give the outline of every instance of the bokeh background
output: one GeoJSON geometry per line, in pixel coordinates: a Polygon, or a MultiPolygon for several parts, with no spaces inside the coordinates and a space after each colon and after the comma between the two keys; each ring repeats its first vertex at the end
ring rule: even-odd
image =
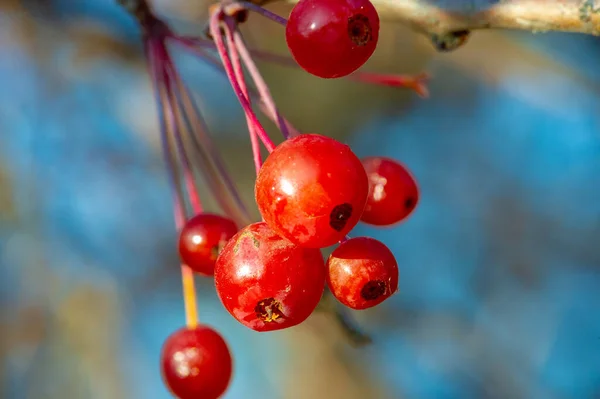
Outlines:
{"type": "MultiPolygon", "coordinates": [[[[437,54],[424,38],[394,24],[384,24],[380,46],[366,69],[394,73],[431,72],[431,99],[424,100],[405,90],[377,87],[349,81],[322,81],[297,70],[260,64],[281,109],[302,130],[327,134],[349,143],[359,155],[386,155],[400,159],[414,172],[421,186],[421,203],[409,221],[391,229],[356,228],[354,235],[368,234],[390,245],[401,268],[400,293],[376,309],[352,314],[357,324],[375,340],[371,346],[353,349],[331,316],[316,314],[303,325],[280,333],[256,334],[236,323],[219,304],[209,279],[199,280],[201,320],[218,328],[230,343],[235,357],[235,376],[226,398],[237,399],[479,399],[600,399],[600,46],[598,38],[575,35],[478,32],[465,47],[451,54],[437,54]]],[[[159,375],[158,354],[164,337],[184,323],[170,193],[158,145],[157,117],[135,22],[111,0],[2,0],[0,12],[0,397],[8,399],[168,399],[159,375]]],[[[252,205],[252,161],[243,116],[225,78],[195,58],[182,56],[177,60],[190,85],[203,101],[203,110],[248,204],[252,205]]],[[[198,0],[156,0],[155,6],[180,32],[199,33],[206,22],[206,3],[198,0]]],[[[252,16],[245,33],[254,46],[286,54],[283,29],[252,16]]],[[[285,15],[290,6],[274,4],[273,9],[285,15]]]]}

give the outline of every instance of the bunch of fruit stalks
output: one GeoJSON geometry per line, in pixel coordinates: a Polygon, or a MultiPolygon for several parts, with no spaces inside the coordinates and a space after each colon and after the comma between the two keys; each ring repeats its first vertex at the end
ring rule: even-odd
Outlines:
{"type": "MultiPolygon", "coordinates": [[[[398,160],[382,157],[358,158],[348,146],[324,135],[300,132],[285,119],[276,106],[253,59],[259,59],[295,67],[322,78],[347,78],[368,83],[409,88],[425,98],[427,75],[383,75],[356,71],[371,57],[376,47],[379,34],[379,16],[369,0],[300,0],[286,19],[250,2],[240,1],[221,2],[210,7],[210,21],[205,37],[180,36],[155,15],[145,0],[118,0],[140,23],[147,63],[157,101],[163,152],[174,194],[174,211],[179,240],[186,326],[172,333],[165,341],[161,355],[161,371],[166,387],[179,399],[218,398],[224,394],[232,378],[233,362],[228,345],[216,330],[198,322],[194,275],[213,277],[219,299],[232,317],[250,329],[261,332],[285,329],[303,323],[328,293],[342,306],[356,310],[371,308],[383,302],[398,291],[398,266],[392,253],[385,244],[372,238],[347,236],[359,221],[376,226],[397,225],[412,213],[419,200],[418,187],[411,173],[398,160]],[[169,46],[176,46],[199,57],[226,75],[245,113],[256,172],[255,198],[263,221],[253,222],[233,183],[192,95],[182,80],[170,54],[169,46]],[[284,26],[291,58],[248,48],[238,28],[248,17],[251,11],[284,26]],[[285,139],[279,146],[275,145],[257,118],[254,105],[276,125],[285,139]],[[203,209],[198,188],[199,178],[207,184],[221,209],[214,214],[203,209]],[[320,250],[335,245],[331,254],[325,262],[320,250]],[[262,144],[270,155],[263,161],[260,150],[262,144]],[[251,78],[251,84],[246,83],[245,70],[251,78]]],[[[369,340],[354,330],[355,341],[369,340]]],[[[353,331],[342,316],[341,323],[353,331]]]]}

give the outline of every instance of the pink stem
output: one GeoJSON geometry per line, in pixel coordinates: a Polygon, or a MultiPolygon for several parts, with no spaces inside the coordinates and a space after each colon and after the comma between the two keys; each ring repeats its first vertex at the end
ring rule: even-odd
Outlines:
{"type": "MultiPolygon", "coordinates": [[[[160,67],[163,61],[164,39],[163,35],[152,39],[147,39],[144,44],[150,74],[157,101],[157,109],[158,111],[163,152],[171,183],[174,187],[174,217],[177,231],[181,231],[186,221],[186,211],[184,203],[183,192],[177,174],[169,137],[168,125],[165,120],[167,113],[172,113],[169,102],[165,102],[165,98],[163,94],[167,92],[165,69],[160,67]]],[[[193,272],[188,266],[182,264],[181,268],[186,316],[186,322],[188,326],[196,326],[198,319],[195,286],[193,272]]]]}
{"type": "MultiPolygon", "coordinates": [[[[202,58],[220,72],[224,73],[222,62],[211,54],[204,51],[204,49],[214,49],[215,47],[213,42],[207,42],[197,38],[182,37],[172,36],[171,39],[177,44],[182,46],[202,58]]],[[[290,133],[291,136],[300,134],[298,130],[280,114],[273,114],[260,97],[254,90],[250,89],[250,97],[259,97],[259,106],[261,110],[271,121],[277,125],[282,122],[290,133]]]]}
{"type": "Polygon", "coordinates": [[[222,10],[214,12],[210,19],[210,30],[215,42],[216,47],[223,64],[226,73],[237,97],[241,104],[244,111],[250,118],[261,140],[269,152],[271,152],[275,149],[275,145],[269,137],[257,118],[250,105],[248,99],[245,95],[235,77],[231,61],[227,52],[220,30],[220,22],[223,15],[222,10]]]}
{"type": "Polygon", "coordinates": [[[161,55],[156,53],[161,42],[157,38],[156,40],[148,40],[145,44],[146,59],[148,60],[148,67],[156,98],[159,118],[160,130],[160,135],[162,143],[163,157],[167,166],[167,171],[170,182],[173,188],[176,218],[186,219],[185,210],[183,204],[183,198],[182,191],[177,174],[176,165],[172,155],[168,131],[168,127],[165,118],[167,111],[164,102],[164,98],[162,94],[165,88],[164,76],[156,60],[161,55]]]}
{"type": "MultiPolygon", "coordinates": [[[[428,73],[423,73],[415,75],[391,74],[381,74],[357,71],[345,78],[355,81],[394,87],[401,87],[411,89],[424,98],[428,97],[428,92],[426,84],[429,77],[428,73]]],[[[251,56],[259,60],[283,66],[295,68],[299,68],[298,64],[290,57],[259,50],[252,49],[247,51],[251,56]]],[[[197,46],[209,49],[214,49],[214,43],[206,39],[191,37],[178,37],[177,39],[183,44],[191,48],[194,44],[197,46]]]]}
{"type": "MultiPolygon", "coordinates": [[[[242,66],[239,55],[234,42],[233,35],[235,27],[231,22],[231,18],[226,16],[225,32],[230,55],[233,66],[233,70],[243,92],[244,96],[250,100],[242,66]]],[[[260,151],[260,145],[256,131],[256,128],[253,124],[250,118],[246,114],[246,119],[250,137],[255,167],[256,174],[258,174],[262,165],[262,159],[260,151]]]]}
{"type": "Polygon", "coordinates": [[[177,102],[172,88],[174,71],[172,60],[167,51],[162,41],[159,48],[164,64],[163,75],[164,73],[165,90],[167,95],[169,112],[168,124],[175,140],[178,153],[183,165],[183,172],[189,199],[194,214],[202,213],[202,206],[199,195],[199,190],[194,178],[190,160],[185,149],[179,125],[176,120],[179,116],[177,112],[177,102]]]}
{"type": "MultiPolygon", "coordinates": [[[[161,119],[161,131],[163,139],[163,149],[167,158],[167,165],[182,203],[185,199],[184,192],[177,176],[176,161],[173,157],[169,137],[175,136],[175,132],[168,130],[176,128],[178,132],[178,136],[183,145],[179,146],[189,160],[188,164],[195,168],[188,168],[188,178],[194,182],[195,171],[201,171],[205,180],[218,203],[224,212],[234,219],[240,226],[251,222],[251,218],[228,173],[221,158],[208,133],[206,125],[193,100],[172,63],[164,43],[164,35],[158,38],[150,40],[152,52],[147,52],[148,60],[154,67],[151,71],[152,79],[157,95],[159,115],[161,119]],[[172,98],[167,99],[165,78],[162,65],[170,65],[169,91],[172,98]],[[177,121],[176,125],[171,124],[167,125],[166,120],[177,121]],[[157,66],[161,66],[160,75],[158,71],[157,66]],[[177,111],[176,117],[172,115],[177,111]]],[[[194,202],[193,197],[199,195],[198,189],[192,189],[190,204],[194,202]]],[[[199,211],[199,199],[194,207],[199,211]]]]}
{"type": "Polygon", "coordinates": [[[292,128],[291,133],[277,108],[267,85],[259,71],[250,54],[238,29],[233,32],[233,39],[241,57],[253,80],[260,95],[261,99],[271,114],[277,118],[277,124],[285,139],[296,136],[300,133],[297,130],[292,128]]]}
{"type": "Polygon", "coordinates": [[[423,73],[416,75],[404,75],[384,74],[380,74],[364,72],[357,72],[347,77],[350,78],[349,79],[362,82],[376,84],[393,87],[402,87],[411,89],[423,98],[427,98],[429,94],[426,84],[429,78],[428,73],[423,73]]]}
{"type": "Polygon", "coordinates": [[[215,146],[208,132],[208,128],[192,96],[175,69],[173,69],[173,76],[177,95],[180,105],[182,121],[187,129],[190,143],[197,163],[221,208],[240,225],[248,224],[251,219],[244,204],[227,170],[218,150],[215,146]]]}

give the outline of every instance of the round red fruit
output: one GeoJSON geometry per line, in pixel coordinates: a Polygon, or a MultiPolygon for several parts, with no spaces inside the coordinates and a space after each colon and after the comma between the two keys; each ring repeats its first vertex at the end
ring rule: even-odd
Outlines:
{"type": "Polygon", "coordinates": [[[388,298],[397,291],[399,275],[397,263],[391,251],[380,241],[366,237],[356,237],[341,243],[339,247],[334,250],[327,261],[327,283],[332,293],[342,304],[353,309],[360,310],[370,308],[379,304],[388,298]]]}
{"type": "Polygon", "coordinates": [[[164,382],[173,395],[180,399],[218,399],[226,390],[232,377],[232,360],[228,346],[220,334],[208,326],[198,326],[194,328],[183,328],[176,331],[168,337],[162,348],[161,355],[161,370],[164,382]]]}
{"type": "Polygon", "coordinates": [[[383,157],[366,157],[362,161],[369,179],[370,186],[368,199],[360,221],[377,226],[389,226],[404,220],[413,212],[419,201],[419,191],[415,180],[406,167],[394,159],[383,157]]]}
{"type": "Polygon", "coordinates": [[[180,233],[179,240],[179,251],[182,262],[196,272],[208,276],[213,275],[214,271],[214,265],[221,250],[228,240],[235,235],[238,229],[235,223],[230,219],[219,215],[207,213],[200,213],[187,221],[180,233]]]}
{"type": "Polygon", "coordinates": [[[258,208],[266,223],[280,235],[298,245],[313,248],[323,248],[339,242],[358,222],[365,206],[368,193],[368,178],[360,161],[348,146],[328,137],[315,134],[303,134],[282,143],[267,158],[258,175],[255,187],[255,195],[258,208]]]}
{"type": "Polygon", "coordinates": [[[323,293],[325,284],[325,266],[320,250],[300,247],[279,236],[264,221],[250,225],[238,232],[225,246],[216,263],[214,276],[217,294],[224,306],[233,317],[248,328],[258,331],[269,331],[278,330],[294,326],[304,321],[315,309],[323,293]]]}
{"type": "Polygon", "coordinates": [[[345,76],[353,72],[363,65],[372,56],[377,44],[380,24],[377,11],[369,0],[300,0],[293,9],[289,17],[286,27],[286,39],[288,47],[293,57],[300,66],[308,72],[321,78],[335,78],[345,76]]]}

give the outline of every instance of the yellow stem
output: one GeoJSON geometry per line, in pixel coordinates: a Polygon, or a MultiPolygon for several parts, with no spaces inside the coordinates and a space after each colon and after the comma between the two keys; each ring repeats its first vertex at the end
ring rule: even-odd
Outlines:
{"type": "Polygon", "coordinates": [[[194,277],[193,271],[186,265],[182,265],[182,275],[183,291],[184,303],[186,318],[186,323],[187,327],[191,329],[196,327],[198,324],[198,315],[196,293],[194,277]]]}

